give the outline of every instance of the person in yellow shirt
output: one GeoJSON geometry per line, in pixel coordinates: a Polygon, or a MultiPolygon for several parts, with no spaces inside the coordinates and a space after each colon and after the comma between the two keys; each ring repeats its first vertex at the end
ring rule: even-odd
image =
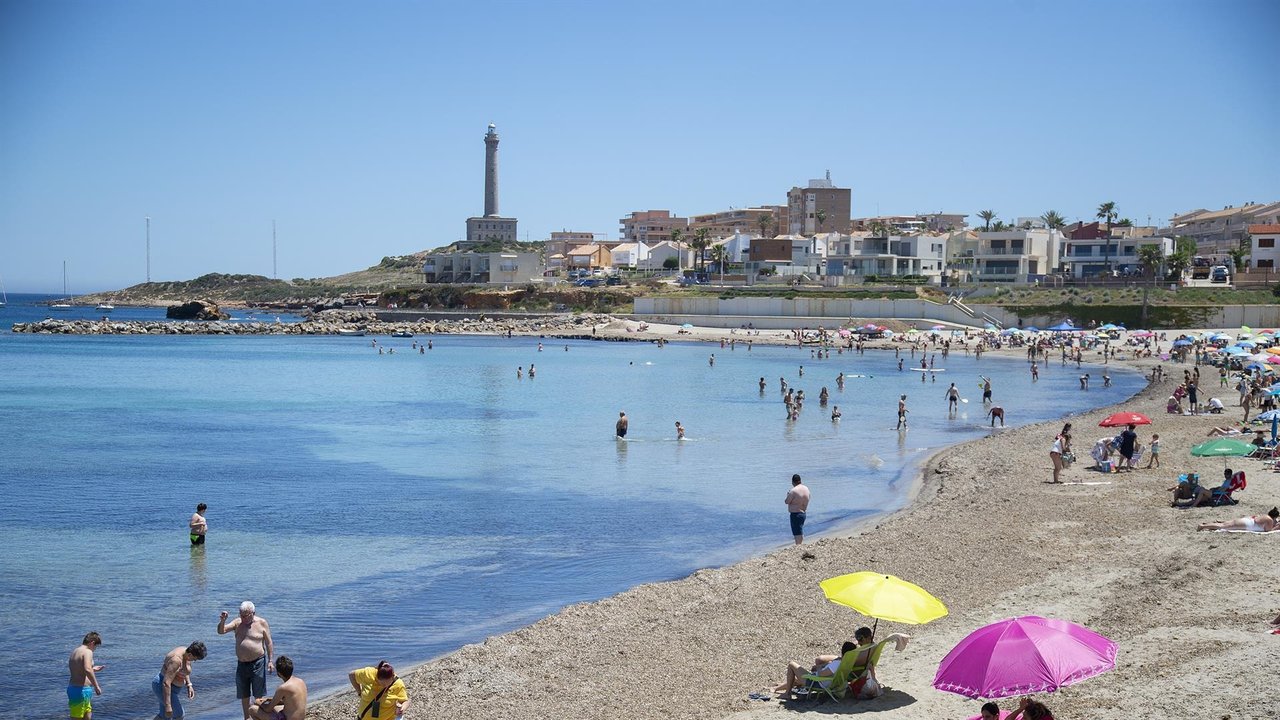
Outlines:
{"type": "Polygon", "coordinates": [[[404,683],[396,674],[392,665],[384,660],[374,667],[366,667],[349,672],[349,681],[360,697],[358,720],[390,720],[401,717],[410,703],[404,683]]]}

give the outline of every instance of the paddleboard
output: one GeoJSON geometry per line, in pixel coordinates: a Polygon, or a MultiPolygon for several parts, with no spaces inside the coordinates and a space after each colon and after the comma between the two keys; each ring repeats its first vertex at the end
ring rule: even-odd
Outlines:
{"type": "Polygon", "coordinates": [[[945,369],[938,369],[922,368],[914,367],[909,369],[914,371],[925,372],[945,372],[945,369]]]}

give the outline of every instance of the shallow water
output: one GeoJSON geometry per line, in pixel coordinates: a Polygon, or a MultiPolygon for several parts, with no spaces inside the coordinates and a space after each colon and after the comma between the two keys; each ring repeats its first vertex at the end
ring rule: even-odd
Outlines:
{"type": "Polygon", "coordinates": [[[404,666],[537,619],[570,603],[604,597],[643,582],[674,578],[790,542],[783,498],[793,472],[802,473],[814,494],[807,531],[812,535],[900,505],[919,462],[938,447],[987,434],[976,375],[988,374],[1012,425],[1042,420],[1127,398],[1143,384],[1136,374],[1114,372],[1115,387],[1079,392],[1076,371],[1049,363],[1033,387],[1024,362],[952,355],[935,384],[897,368],[892,351],[811,359],[808,349],[574,342],[529,339],[435,336],[433,351],[417,355],[407,339],[377,338],[398,352],[379,356],[367,337],[54,337],[4,334],[0,334],[0,425],[6,434],[0,469],[0,632],[0,668],[0,716],[64,717],[65,657],[88,629],[103,633],[103,697],[95,700],[95,717],[106,720],[153,714],[149,683],[167,649],[198,639],[209,645],[209,658],[196,664],[193,717],[235,717],[233,641],[214,634],[219,613],[250,597],[271,622],[279,653],[289,654],[315,692],[341,685],[348,669],[385,658],[404,666]],[[209,544],[193,552],[186,538],[186,520],[201,501],[209,503],[209,544]],[[779,375],[809,395],[799,421],[787,422],[778,391],[779,375]],[[945,387],[954,379],[970,401],[955,419],[946,418],[945,387]],[[896,395],[906,392],[912,412],[910,432],[894,432],[896,395]],[[838,425],[817,402],[824,384],[845,415],[838,425]],[[627,441],[613,439],[618,410],[632,418],[627,441]],[[833,380],[838,372],[873,376],[849,380],[841,393],[833,380]],[[517,379],[515,368],[532,364],[538,376],[517,379]],[[688,428],[685,442],[674,441],[676,419],[688,428]]]}

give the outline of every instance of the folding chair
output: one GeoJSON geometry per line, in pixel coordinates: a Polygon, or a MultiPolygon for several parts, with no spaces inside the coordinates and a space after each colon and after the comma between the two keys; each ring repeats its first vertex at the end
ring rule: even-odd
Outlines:
{"type": "Polygon", "coordinates": [[[1242,490],[1247,487],[1247,483],[1244,471],[1237,471],[1219,487],[1213,489],[1210,504],[1211,506],[1234,505],[1239,502],[1232,496],[1235,491],[1242,490]]]}

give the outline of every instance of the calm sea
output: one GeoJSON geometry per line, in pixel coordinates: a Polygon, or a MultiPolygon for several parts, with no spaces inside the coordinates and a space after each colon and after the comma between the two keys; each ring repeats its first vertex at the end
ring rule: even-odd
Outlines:
{"type": "Polygon", "coordinates": [[[11,295],[0,335],[0,605],[0,717],[65,717],[65,658],[87,630],[100,631],[103,696],[95,700],[96,719],[141,718],[155,713],[149,682],[167,649],[202,639],[210,655],[196,666],[193,717],[235,718],[233,640],[215,633],[219,613],[252,598],[273,629],[279,653],[289,654],[315,693],[342,686],[347,670],[385,659],[404,666],[534,621],[570,603],[601,598],[638,584],[679,577],[791,542],[783,500],[792,472],[802,473],[814,496],[807,530],[813,535],[899,506],[919,464],[933,449],[987,434],[976,375],[987,374],[1013,425],[1047,419],[1126,398],[1142,386],[1138,375],[1115,371],[1115,387],[1079,392],[1076,371],[1049,364],[1033,387],[1024,362],[952,355],[935,384],[897,368],[892,351],[811,359],[809,350],[546,340],[540,353],[537,338],[432,337],[433,350],[418,355],[408,339],[376,338],[395,353],[380,356],[368,337],[78,337],[17,335],[6,328],[25,312],[46,316],[44,308],[22,310],[11,295]],[[185,525],[197,502],[208,503],[209,541],[204,549],[190,549],[185,525]],[[780,375],[809,396],[798,422],[786,422],[778,388],[780,375]],[[955,419],[946,418],[944,389],[954,379],[970,402],[955,419]],[[911,431],[894,432],[896,397],[909,394],[911,431]],[[817,400],[824,384],[845,415],[837,425],[817,400]],[[631,434],[621,443],[612,436],[619,410],[631,417],[631,434]],[[836,390],[839,371],[862,376],[836,390]],[[674,440],[677,419],[687,428],[687,441],[674,440]],[[536,378],[515,375],[535,364],[536,378]]]}

